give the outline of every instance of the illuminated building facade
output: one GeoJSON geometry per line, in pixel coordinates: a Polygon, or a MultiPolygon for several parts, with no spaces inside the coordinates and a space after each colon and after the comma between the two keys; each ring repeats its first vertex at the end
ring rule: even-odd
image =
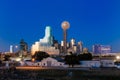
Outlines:
{"type": "Polygon", "coordinates": [[[78,54],[83,52],[83,44],[80,40],[80,42],[78,42],[77,47],[77,52],[78,54]]]}
{"type": "Polygon", "coordinates": [[[71,39],[69,44],[71,44],[67,47],[68,49],[68,54],[70,52],[74,53],[79,54],[83,52],[83,43],[81,41],[77,43],[76,43],[75,39],[71,38],[73,39],[71,39]]]}
{"type": "Polygon", "coordinates": [[[93,45],[93,53],[96,54],[102,54],[111,53],[111,49],[112,50],[110,45],[102,45],[96,44],[98,45],[93,45]]]}
{"type": "Polygon", "coordinates": [[[103,54],[107,53],[111,53],[111,46],[109,45],[101,45],[101,53],[105,53],[103,54]]]}
{"type": "Polygon", "coordinates": [[[10,45],[10,53],[13,53],[13,45],[10,45]]]}
{"type": "Polygon", "coordinates": [[[59,55],[59,49],[56,49],[53,45],[53,40],[52,31],[50,26],[46,26],[45,33],[45,34],[44,38],[39,40],[40,41],[34,42],[36,43],[32,45],[31,50],[32,55],[35,55],[33,54],[37,51],[42,51],[46,52],[50,55],[59,55]]]}
{"type": "Polygon", "coordinates": [[[75,39],[72,38],[70,42],[70,47],[72,47],[73,48],[75,44],[75,39]]]}
{"type": "Polygon", "coordinates": [[[101,45],[97,44],[95,45],[93,45],[93,53],[96,54],[100,54],[101,52],[101,45]]]}

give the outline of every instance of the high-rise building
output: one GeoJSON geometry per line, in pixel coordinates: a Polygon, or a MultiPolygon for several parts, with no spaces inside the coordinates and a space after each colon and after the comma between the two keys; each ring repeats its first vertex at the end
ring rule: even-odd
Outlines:
{"type": "Polygon", "coordinates": [[[96,54],[102,54],[111,53],[111,46],[109,45],[102,45],[96,44],[98,45],[93,45],[93,53],[96,54]]]}
{"type": "Polygon", "coordinates": [[[37,41],[38,42],[34,42],[36,43],[32,45],[31,50],[32,55],[34,55],[35,51],[40,51],[39,47],[40,45],[41,44],[37,41]]]}
{"type": "Polygon", "coordinates": [[[21,39],[20,44],[20,51],[28,51],[28,44],[23,40],[25,39],[21,39]]]}
{"type": "Polygon", "coordinates": [[[111,46],[109,45],[101,45],[101,53],[106,54],[107,53],[111,53],[111,46]]]}
{"type": "Polygon", "coordinates": [[[67,47],[68,49],[67,50],[69,54],[71,52],[75,54],[77,53],[77,50],[78,46],[77,48],[76,42],[74,38],[73,37],[70,41],[70,44],[69,42],[67,47]]]}
{"type": "Polygon", "coordinates": [[[93,45],[93,53],[96,54],[100,54],[101,52],[101,45],[97,44],[95,45],[93,45]]]}
{"type": "Polygon", "coordinates": [[[75,39],[72,38],[70,42],[70,46],[72,49],[75,44],[75,39]]]}
{"type": "Polygon", "coordinates": [[[88,49],[89,48],[83,48],[83,54],[85,54],[89,52],[88,49]]]}
{"type": "Polygon", "coordinates": [[[55,40],[54,36],[53,39],[53,45],[51,45],[55,47],[55,49],[60,49],[59,46],[59,44],[57,40],[55,40]]]}
{"type": "Polygon", "coordinates": [[[43,39],[39,39],[41,40],[38,42],[42,43],[39,45],[44,46],[52,46],[53,42],[53,40],[52,31],[50,26],[46,26],[45,33],[45,35],[43,39]]]}
{"type": "Polygon", "coordinates": [[[64,42],[62,40],[61,42],[61,46],[64,46],[64,42]]]}
{"type": "Polygon", "coordinates": [[[19,57],[23,58],[23,55],[27,55],[28,51],[28,44],[23,40],[25,39],[21,39],[19,49],[20,47],[19,53],[19,57]]]}
{"type": "Polygon", "coordinates": [[[13,53],[13,45],[10,45],[10,53],[13,53]]]}
{"type": "Polygon", "coordinates": [[[78,54],[83,52],[83,44],[80,40],[80,42],[78,42],[77,47],[77,52],[78,54]]]}
{"type": "Polygon", "coordinates": [[[40,41],[34,42],[36,43],[32,45],[31,50],[32,55],[34,55],[36,51],[42,51],[46,52],[50,55],[59,55],[59,53],[58,44],[56,43],[55,45],[54,40],[52,35],[52,31],[50,26],[46,26],[45,33],[45,34],[44,38],[39,40],[40,41]]]}
{"type": "Polygon", "coordinates": [[[77,46],[75,44],[73,47],[73,53],[77,53],[77,46]]]}

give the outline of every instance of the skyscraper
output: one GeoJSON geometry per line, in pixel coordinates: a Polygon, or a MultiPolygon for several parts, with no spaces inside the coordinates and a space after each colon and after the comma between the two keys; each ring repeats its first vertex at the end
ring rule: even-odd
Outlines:
{"type": "Polygon", "coordinates": [[[59,55],[59,49],[57,47],[59,46],[57,44],[55,45],[56,47],[53,46],[53,42],[54,40],[52,35],[52,31],[50,26],[46,26],[45,31],[45,35],[42,40],[41,38],[40,40],[35,42],[36,43],[32,45],[31,50],[32,55],[34,55],[36,51],[42,51],[46,52],[50,55],[59,55]]]}
{"type": "Polygon", "coordinates": [[[96,54],[100,54],[101,52],[101,45],[97,44],[95,45],[93,45],[93,53],[96,54]]]}
{"type": "Polygon", "coordinates": [[[50,26],[46,26],[45,33],[45,35],[43,39],[40,39],[41,46],[52,46],[53,42],[53,40],[52,31],[50,26]]]}
{"type": "Polygon", "coordinates": [[[73,37],[70,42],[70,47],[73,48],[75,44],[75,39],[73,37]]]}
{"type": "Polygon", "coordinates": [[[13,53],[13,45],[10,45],[10,53],[13,53]]]}
{"type": "Polygon", "coordinates": [[[28,51],[28,44],[23,40],[25,39],[21,39],[20,44],[20,51],[28,51]]]}
{"type": "Polygon", "coordinates": [[[78,54],[83,52],[83,44],[80,40],[80,42],[78,42],[77,47],[77,52],[78,54]]]}

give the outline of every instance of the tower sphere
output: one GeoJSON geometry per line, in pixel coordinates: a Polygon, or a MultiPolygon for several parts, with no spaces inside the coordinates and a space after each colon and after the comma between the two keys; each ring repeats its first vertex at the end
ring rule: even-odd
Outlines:
{"type": "Polygon", "coordinates": [[[67,30],[70,26],[69,22],[67,21],[63,21],[61,25],[61,26],[63,30],[67,30]]]}

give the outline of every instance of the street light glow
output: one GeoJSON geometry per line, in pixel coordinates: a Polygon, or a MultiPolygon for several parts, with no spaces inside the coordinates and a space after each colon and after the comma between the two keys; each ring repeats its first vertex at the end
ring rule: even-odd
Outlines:
{"type": "Polygon", "coordinates": [[[119,58],[120,60],[120,56],[116,56],[117,61],[119,58]]]}

